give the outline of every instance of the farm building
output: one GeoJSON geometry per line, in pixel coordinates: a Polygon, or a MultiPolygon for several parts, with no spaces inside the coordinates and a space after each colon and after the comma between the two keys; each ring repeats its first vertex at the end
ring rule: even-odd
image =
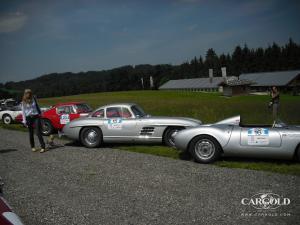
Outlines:
{"type": "Polygon", "coordinates": [[[206,91],[210,92],[215,91],[219,91],[219,84],[223,82],[225,78],[221,77],[215,77],[211,78],[197,78],[187,79],[171,80],[159,87],[159,90],[177,90],[196,91],[206,91]]]}
{"type": "Polygon", "coordinates": [[[212,71],[210,71],[210,77],[204,78],[181,79],[177,80],[171,80],[159,87],[159,90],[174,90],[197,91],[208,91],[206,92],[218,91],[223,92],[225,96],[229,96],[243,94],[247,94],[254,91],[268,91],[271,86],[275,86],[279,87],[282,91],[292,91],[296,93],[300,91],[300,70],[296,70],[292,71],[267,72],[257,73],[253,73],[241,74],[239,78],[230,76],[231,77],[226,77],[226,71],[222,71],[222,77],[212,77],[212,71]]]}
{"type": "Polygon", "coordinates": [[[282,71],[274,72],[252,73],[242,74],[238,77],[242,80],[248,80],[253,82],[253,83],[250,87],[251,91],[268,91],[268,89],[272,86],[276,86],[283,90],[291,91],[291,90],[299,92],[300,88],[300,70],[295,70],[291,71],[282,71]]]}
{"type": "Polygon", "coordinates": [[[250,85],[252,85],[254,83],[251,81],[243,79],[239,79],[236,77],[231,77],[229,78],[224,80],[220,85],[221,86],[223,91],[223,95],[226,96],[230,97],[236,95],[238,95],[249,94],[250,90],[250,85]]]}

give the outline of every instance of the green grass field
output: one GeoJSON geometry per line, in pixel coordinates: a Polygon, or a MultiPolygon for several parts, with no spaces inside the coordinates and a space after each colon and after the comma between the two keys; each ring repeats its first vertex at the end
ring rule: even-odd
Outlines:
{"type": "MultiPolygon", "coordinates": [[[[105,104],[120,102],[134,102],[140,104],[146,112],[152,115],[185,116],[196,118],[201,120],[205,123],[211,123],[221,119],[240,114],[245,122],[254,123],[271,123],[271,113],[267,107],[270,97],[268,96],[239,96],[228,98],[222,96],[218,93],[181,92],[171,91],[131,91],[129,92],[116,92],[98,93],[78,95],[54,98],[40,99],[40,103],[45,106],[64,101],[83,101],[88,103],[94,108],[98,107],[105,104]]],[[[287,123],[300,124],[300,115],[296,112],[300,112],[300,96],[281,95],[280,118],[287,123]]]]}
{"type": "MultiPolygon", "coordinates": [[[[199,119],[206,123],[212,123],[222,119],[240,114],[244,123],[255,123],[272,124],[271,113],[267,107],[270,97],[268,96],[237,96],[229,98],[222,96],[218,93],[183,92],[171,91],[131,91],[129,92],[118,92],[96,93],[61,97],[40,99],[38,100],[42,106],[49,106],[59,102],[72,101],[81,101],[86,102],[94,108],[107,104],[121,102],[132,102],[137,103],[143,107],[146,112],[152,115],[179,116],[191,117],[199,119]]],[[[255,160],[225,158],[215,163],[215,165],[223,167],[238,168],[260,170],[296,175],[300,176],[300,164],[289,161],[255,160]]],[[[300,96],[281,95],[281,99],[280,112],[279,116],[282,121],[291,124],[300,124],[300,96]]],[[[123,150],[151,154],[178,159],[186,159],[180,153],[174,149],[162,146],[134,145],[118,145],[113,147],[123,150]]],[[[19,129],[19,125],[14,125],[9,128],[19,129]]]]}

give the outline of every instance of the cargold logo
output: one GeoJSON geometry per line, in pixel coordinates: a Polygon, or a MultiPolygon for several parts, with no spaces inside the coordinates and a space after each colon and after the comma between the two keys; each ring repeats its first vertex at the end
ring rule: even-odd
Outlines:
{"type": "Polygon", "coordinates": [[[274,209],[278,208],[282,206],[286,206],[290,204],[291,202],[289,198],[284,198],[276,194],[270,192],[268,193],[258,193],[252,196],[250,197],[252,198],[244,198],[241,200],[241,204],[243,205],[247,205],[251,206],[256,209],[274,209]]]}

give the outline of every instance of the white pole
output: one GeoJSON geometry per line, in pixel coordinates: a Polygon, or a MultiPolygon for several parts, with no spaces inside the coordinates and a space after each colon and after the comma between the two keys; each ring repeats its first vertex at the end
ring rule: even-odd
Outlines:
{"type": "Polygon", "coordinates": [[[144,81],[142,76],[141,81],[142,87],[144,90],[144,81]]]}
{"type": "Polygon", "coordinates": [[[150,76],[150,88],[153,88],[154,86],[153,78],[154,77],[150,76]]]}

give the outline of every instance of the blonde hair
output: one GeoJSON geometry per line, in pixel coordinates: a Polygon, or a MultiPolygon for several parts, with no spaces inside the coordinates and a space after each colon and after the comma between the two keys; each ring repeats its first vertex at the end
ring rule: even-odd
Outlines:
{"type": "Polygon", "coordinates": [[[30,89],[25,89],[24,92],[23,99],[22,97],[22,102],[27,103],[32,103],[33,99],[32,90],[30,89]]]}

